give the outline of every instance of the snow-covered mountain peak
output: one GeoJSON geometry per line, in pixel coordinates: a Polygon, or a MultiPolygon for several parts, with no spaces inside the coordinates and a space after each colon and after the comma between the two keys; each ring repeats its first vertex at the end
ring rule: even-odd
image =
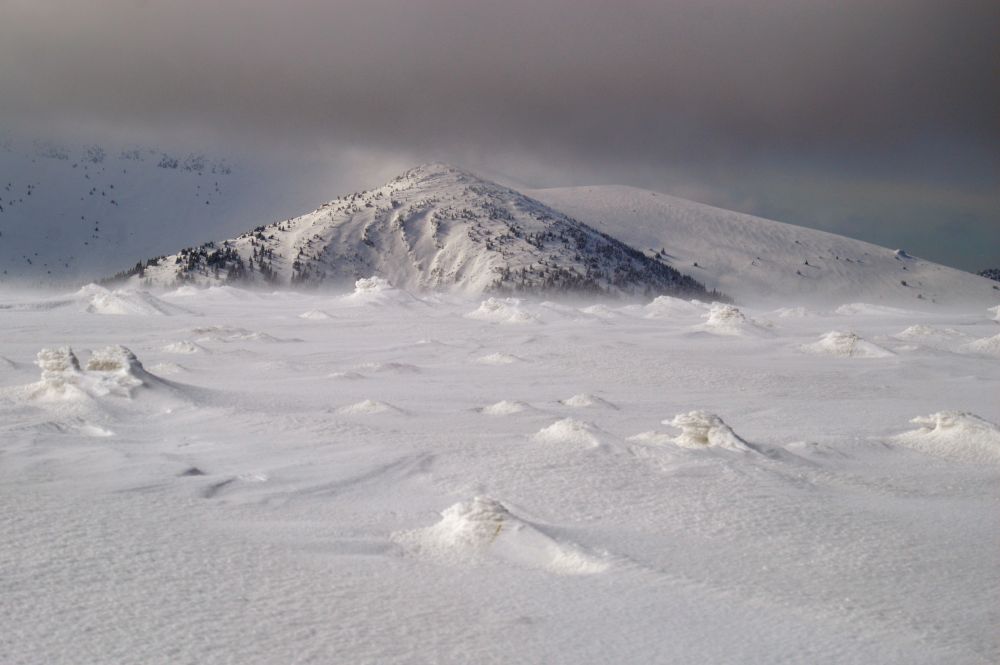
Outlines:
{"type": "Polygon", "coordinates": [[[139,264],[126,276],[164,286],[187,281],[206,283],[241,281],[304,285],[348,283],[377,274],[399,287],[414,290],[434,289],[471,293],[532,291],[582,292],[645,296],[671,294],[704,297],[712,296],[698,283],[655,257],[650,257],[621,242],[516,191],[444,163],[430,163],[409,170],[380,187],[339,197],[306,215],[260,227],[229,240],[182,250],[174,255],[139,264]]]}

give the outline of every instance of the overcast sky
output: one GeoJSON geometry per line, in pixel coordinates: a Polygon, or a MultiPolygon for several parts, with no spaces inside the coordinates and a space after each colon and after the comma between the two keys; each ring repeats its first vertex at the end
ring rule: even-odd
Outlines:
{"type": "Polygon", "coordinates": [[[89,140],[113,136],[162,144],[189,144],[259,159],[325,169],[329,198],[416,163],[443,159],[527,186],[616,183],[647,187],[785,221],[853,235],[972,270],[1000,264],[1000,3],[995,0],[491,0],[0,0],[0,122],[12,131],[89,140]]]}

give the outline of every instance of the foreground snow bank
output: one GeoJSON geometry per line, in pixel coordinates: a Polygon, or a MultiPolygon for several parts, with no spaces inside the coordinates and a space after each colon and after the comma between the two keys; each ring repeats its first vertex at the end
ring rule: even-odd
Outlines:
{"type": "Polygon", "coordinates": [[[919,429],[901,434],[894,438],[897,442],[925,453],[952,460],[977,464],[1000,464],[1000,427],[971,413],[955,411],[944,411],[925,416],[914,418],[911,422],[919,426],[919,429]]]}
{"type": "Polygon", "coordinates": [[[605,558],[589,552],[574,543],[557,540],[545,532],[543,528],[517,516],[498,500],[487,497],[478,496],[467,502],[455,504],[441,513],[441,521],[427,528],[393,534],[393,539],[412,553],[445,560],[472,562],[494,558],[525,567],[542,569],[552,573],[564,575],[577,575],[601,573],[611,566],[605,558]]]}

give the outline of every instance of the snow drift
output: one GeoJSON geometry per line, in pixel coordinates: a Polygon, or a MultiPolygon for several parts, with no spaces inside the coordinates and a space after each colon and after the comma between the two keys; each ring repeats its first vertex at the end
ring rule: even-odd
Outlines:
{"type": "Polygon", "coordinates": [[[955,411],[945,411],[915,418],[911,421],[920,428],[896,436],[894,440],[902,444],[928,454],[957,461],[975,464],[1000,464],[1000,427],[971,413],[955,411]]]}
{"type": "Polygon", "coordinates": [[[675,416],[671,419],[662,421],[663,423],[682,430],[680,434],[672,439],[673,443],[682,447],[695,449],[708,448],[720,448],[737,451],[746,452],[751,449],[719,416],[705,411],[697,410],[675,416]]]}
{"type": "Polygon", "coordinates": [[[519,517],[500,502],[491,498],[478,496],[469,501],[455,504],[441,513],[441,520],[435,525],[418,530],[393,534],[394,540],[413,553],[446,561],[475,562],[493,558],[524,567],[540,569],[559,575],[579,575],[600,573],[608,569],[611,563],[605,558],[587,551],[576,544],[559,540],[545,532],[544,528],[519,517]]]}

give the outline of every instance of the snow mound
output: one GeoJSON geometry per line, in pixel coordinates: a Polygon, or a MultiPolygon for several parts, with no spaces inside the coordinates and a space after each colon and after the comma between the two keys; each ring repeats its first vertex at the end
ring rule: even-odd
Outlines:
{"type": "Polygon", "coordinates": [[[344,415],[369,415],[393,412],[399,412],[399,409],[387,403],[369,399],[368,399],[337,409],[337,413],[344,415]]]}
{"type": "Polygon", "coordinates": [[[994,336],[975,340],[963,346],[963,350],[974,353],[996,357],[1000,358],[1000,334],[994,336]]]}
{"type": "Polygon", "coordinates": [[[507,365],[522,361],[520,357],[509,354],[497,352],[482,356],[476,359],[476,362],[480,364],[491,365],[507,365]]]}
{"type": "Polygon", "coordinates": [[[393,534],[394,540],[413,553],[447,561],[476,562],[489,558],[494,558],[519,566],[544,570],[559,575],[579,575],[601,573],[610,567],[609,561],[572,543],[560,541],[545,532],[543,528],[517,516],[499,501],[479,496],[467,502],[456,504],[443,511],[439,522],[427,528],[393,534]]]}
{"type": "Polygon", "coordinates": [[[76,297],[84,303],[85,311],[92,314],[109,315],[159,316],[170,315],[183,312],[181,309],[165,302],[147,292],[122,289],[112,291],[93,283],[83,287],[77,292],[76,297]]]}
{"type": "Polygon", "coordinates": [[[890,351],[863,339],[853,332],[832,331],[823,335],[818,342],[801,346],[802,350],[808,353],[841,357],[876,358],[888,357],[894,355],[890,351]]]}
{"type": "Polygon", "coordinates": [[[526,403],[519,401],[503,400],[488,406],[482,407],[479,411],[485,415],[496,416],[505,416],[523,412],[530,407],[526,403]]]}
{"type": "Polygon", "coordinates": [[[598,431],[592,424],[571,418],[567,418],[558,421],[538,431],[534,436],[534,440],[541,443],[560,444],[570,444],[594,448],[599,447],[601,442],[597,435],[598,431]]]}
{"type": "Polygon", "coordinates": [[[406,304],[416,301],[414,297],[404,291],[396,288],[386,279],[376,276],[359,279],[355,282],[355,289],[352,293],[342,297],[342,302],[354,305],[373,305],[377,306],[395,304],[406,304]]]}
{"type": "Polygon", "coordinates": [[[741,336],[749,334],[758,334],[763,332],[762,326],[746,316],[741,310],[732,305],[720,303],[713,303],[710,307],[708,313],[703,315],[706,321],[696,328],[712,334],[730,336],[741,336]]]}
{"type": "Polygon", "coordinates": [[[298,315],[298,318],[309,320],[327,320],[332,318],[329,314],[317,309],[313,309],[298,315]]]}
{"type": "Polygon", "coordinates": [[[538,318],[522,309],[521,300],[516,298],[499,298],[491,297],[481,303],[480,307],[474,311],[466,314],[466,318],[503,324],[521,324],[538,322],[538,318]]]}
{"type": "Polygon", "coordinates": [[[676,415],[672,420],[664,420],[663,423],[681,430],[681,434],[672,439],[672,443],[682,447],[696,449],[710,447],[715,447],[744,452],[751,450],[747,443],[742,439],[717,415],[704,411],[698,410],[676,415]]]}
{"type": "Polygon", "coordinates": [[[908,447],[936,456],[957,461],[978,464],[1000,464],[1000,427],[971,413],[954,411],[943,411],[926,416],[914,418],[911,422],[921,428],[897,435],[894,440],[908,447]]]}
{"type": "Polygon", "coordinates": [[[41,368],[41,381],[33,386],[32,398],[77,398],[85,396],[100,397],[111,395],[130,398],[136,389],[152,384],[157,379],[147,372],[134,354],[123,346],[113,345],[94,351],[82,369],[77,357],[70,347],[43,349],[37,354],[36,363],[41,368]]]}
{"type": "Polygon", "coordinates": [[[578,311],[587,315],[603,319],[611,319],[619,316],[619,313],[604,304],[596,304],[582,308],[578,311]]]}
{"type": "Polygon", "coordinates": [[[162,350],[167,353],[176,354],[184,354],[188,355],[193,354],[200,353],[205,351],[204,347],[195,343],[188,341],[181,341],[165,345],[162,350]]]}
{"type": "Polygon", "coordinates": [[[579,393],[559,402],[564,405],[575,408],[581,408],[597,406],[612,408],[618,408],[606,400],[591,394],[579,393]]]}
{"type": "Polygon", "coordinates": [[[691,301],[669,296],[659,296],[643,307],[645,318],[673,318],[681,316],[691,316],[703,314],[705,307],[704,303],[697,301],[691,301]]]}
{"type": "Polygon", "coordinates": [[[1000,305],[998,305],[988,309],[988,312],[992,314],[992,320],[1000,322],[1000,305]]]}

